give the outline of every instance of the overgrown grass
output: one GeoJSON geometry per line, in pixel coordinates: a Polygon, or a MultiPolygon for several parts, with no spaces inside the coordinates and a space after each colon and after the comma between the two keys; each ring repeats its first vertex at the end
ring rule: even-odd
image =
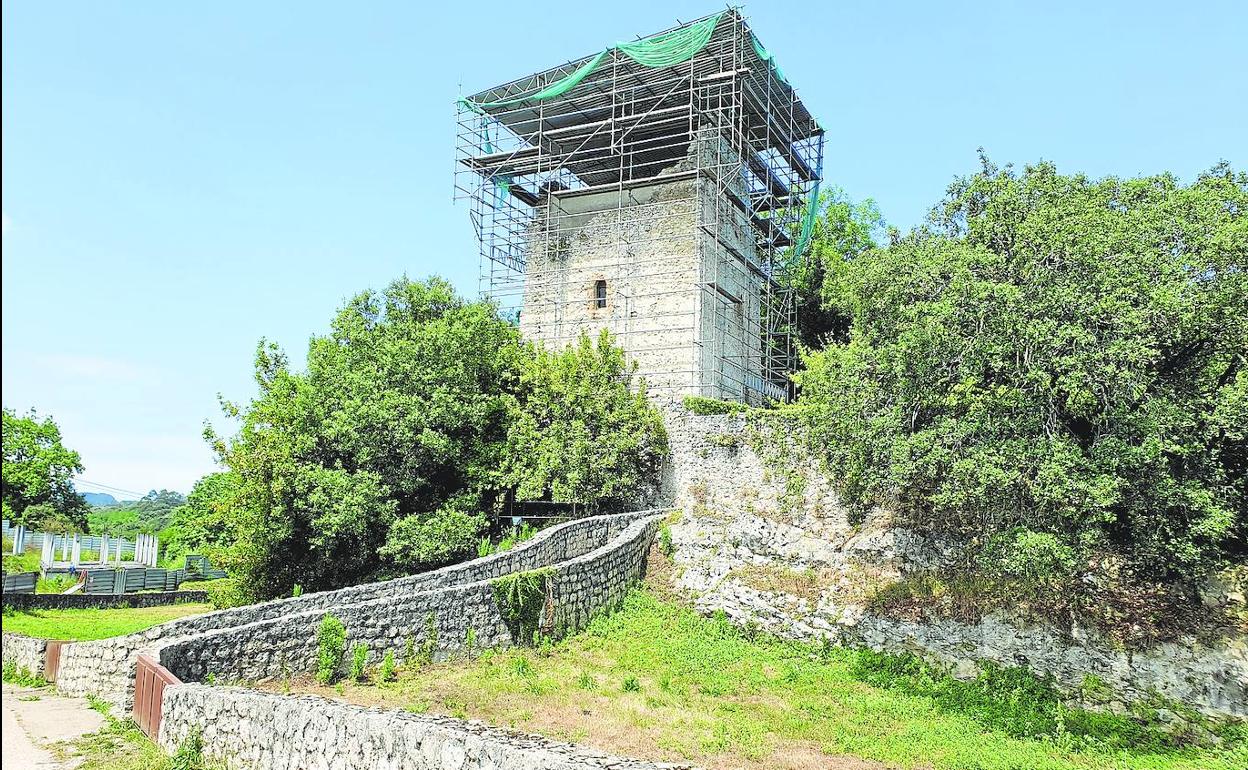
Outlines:
{"type": "Polygon", "coordinates": [[[476,660],[404,669],[398,682],[385,687],[347,686],[342,693],[353,701],[476,718],[586,744],[600,749],[658,760],[691,762],[710,768],[801,768],[835,766],[834,757],[848,755],[900,767],[945,770],[1095,770],[1103,768],[1154,770],[1226,770],[1248,766],[1243,730],[1223,727],[1221,748],[1181,747],[1186,735],[1168,736],[1144,710],[1132,717],[1096,714],[1064,707],[1050,686],[1021,670],[988,669],[977,681],[961,682],[912,658],[787,642],[737,629],[722,617],[708,619],[640,590],[631,593],[618,613],[596,619],[587,630],[543,650],[519,649],[482,655],[476,660]]]}
{"type": "Polygon", "coordinates": [[[169,605],[145,608],[70,609],[17,611],[6,607],[3,614],[3,631],[35,637],[71,641],[87,641],[131,634],[173,619],[208,612],[211,608],[208,604],[169,605]]]}
{"type": "Polygon", "coordinates": [[[38,578],[36,586],[36,593],[60,594],[75,585],[78,581],[76,576],[62,575],[57,575],[53,576],[45,576],[38,578]]]}

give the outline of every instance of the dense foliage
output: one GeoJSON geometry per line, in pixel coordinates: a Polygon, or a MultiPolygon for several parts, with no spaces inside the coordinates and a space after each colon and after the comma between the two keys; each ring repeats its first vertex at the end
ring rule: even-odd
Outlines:
{"type": "Polygon", "coordinates": [[[824,301],[830,285],[839,282],[841,273],[851,261],[878,247],[878,242],[885,229],[884,219],[873,199],[854,202],[843,191],[835,189],[823,192],[819,201],[820,211],[813,228],[810,251],[796,267],[790,278],[797,310],[798,339],[806,349],[817,349],[830,341],[843,342],[848,334],[848,319],[839,307],[824,301]]]}
{"type": "Polygon", "coordinates": [[[605,329],[596,342],[583,335],[577,344],[556,352],[538,348],[521,360],[519,389],[508,434],[508,475],[505,482],[522,499],[550,498],[558,502],[623,501],[658,473],[666,435],[660,415],[647,401],[645,388],[603,387],[603,383],[626,382],[631,372],[620,349],[613,345],[605,329]]]}
{"type": "Polygon", "coordinates": [[[227,414],[240,420],[240,431],[228,441],[209,433],[229,471],[229,483],[212,498],[228,501],[210,510],[226,517],[225,529],[235,541],[223,562],[260,596],[285,595],[296,583],[311,591],[438,566],[476,553],[487,514],[515,491],[527,499],[556,499],[595,503],[624,497],[626,483],[653,465],[664,444],[661,425],[609,340],[582,343],[569,353],[546,354],[521,341],[517,328],[501,319],[491,304],[465,302],[440,278],[421,283],[402,279],[381,293],[365,292],[350,300],[334,319],[330,334],[312,338],[305,372],[293,371],[282,351],[262,342],[255,366],[260,395],[248,405],[226,404],[227,414]],[[575,443],[576,451],[551,452],[546,435],[575,443]]]}
{"type": "Polygon", "coordinates": [[[49,417],[40,419],[34,411],[21,416],[6,407],[3,411],[3,457],[0,475],[3,499],[4,518],[36,529],[41,528],[63,531],[70,529],[85,530],[88,505],[75,490],[71,479],[84,470],[79,454],[63,445],[59,426],[49,417]]]}
{"type": "Polygon", "coordinates": [[[800,380],[803,401],[810,409],[814,440],[842,481],[846,498],[861,509],[877,503],[892,507],[913,525],[986,545],[982,552],[1002,571],[1067,570],[1076,558],[1118,553],[1136,573],[1156,578],[1194,577],[1245,552],[1248,502],[1248,176],[1221,165],[1186,187],[1169,175],[1123,180],[1059,175],[1051,164],[1000,170],[985,161],[982,172],[955,183],[927,225],[886,247],[841,262],[836,280],[825,283],[826,305],[851,320],[848,339],[809,355],[800,380]]]}
{"type": "Polygon", "coordinates": [[[235,519],[232,515],[238,486],[237,478],[229,472],[216,472],[205,476],[198,480],[182,504],[173,509],[169,517],[169,525],[159,532],[165,559],[172,563],[179,563],[186,554],[194,553],[207,556],[211,563],[220,565],[229,563],[230,547],[236,537],[235,519]]]}

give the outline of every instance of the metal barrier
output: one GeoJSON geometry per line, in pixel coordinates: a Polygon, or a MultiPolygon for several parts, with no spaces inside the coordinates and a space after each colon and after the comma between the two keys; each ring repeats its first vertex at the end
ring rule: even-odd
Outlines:
{"type": "Polygon", "coordinates": [[[25,572],[21,573],[4,574],[3,579],[3,587],[2,589],[4,593],[35,593],[39,572],[25,572]]]}
{"type": "Polygon", "coordinates": [[[181,681],[149,655],[141,654],[137,657],[135,688],[133,704],[133,717],[140,730],[153,741],[157,740],[162,716],[162,702],[164,689],[170,685],[177,684],[181,681]]]}

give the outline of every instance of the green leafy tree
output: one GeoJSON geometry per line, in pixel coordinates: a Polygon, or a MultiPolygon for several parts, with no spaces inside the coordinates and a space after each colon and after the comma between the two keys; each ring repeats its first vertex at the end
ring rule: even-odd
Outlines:
{"type": "Polygon", "coordinates": [[[49,517],[53,517],[48,523],[68,523],[72,528],[85,531],[88,507],[85,501],[73,488],[72,478],[83,471],[80,455],[64,446],[59,428],[50,416],[41,420],[34,411],[21,416],[6,407],[3,411],[3,456],[0,480],[6,514],[16,522],[38,527],[49,517]]]}
{"type": "Polygon", "coordinates": [[[816,349],[830,340],[844,341],[848,333],[849,319],[835,302],[829,288],[839,284],[841,273],[848,268],[847,263],[878,247],[878,240],[885,228],[885,222],[875,202],[870,199],[855,203],[840,189],[831,189],[820,195],[820,213],[815,223],[809,252],[789,275],[797,309],[798,339],[807,349],[816,349]]]}
{"type": "Polygon", "coordinates": [[[577,344],[556,352],[534,345],[522,362],[519,393],[508,435],[508,482],[520,499],[591,503],[622,502],[656,475],[667,445],[661,415],[647,400],[644,380],[634,382],[636,366],[627,366],[622,350],[613,345],[609,333],[604,329],[595,342],[583,333],[577,344]]]}
{"type": "Polygon", "coordinates": [[[236,518],[233,514],[238,490],[238,478],[228,471],[208,474],[197,481],[184,503],[173,510],[169,527],[159,532],[166,559],[174,563],[187,554],[196,553],[208,556],[213,564],[226,567],[231,566],[232,555],[230,548],[237,537],[236,518]]]}
{"type": "MultiPolygon", "coordinates": [[[[1245,552],[1248,370],[1248,177],[1221,164],[1188,186],[1169,176],[1097,180],[1059,174],[1051,164],[1000,170],[985,160],[982,172],[955,183],[928,223],[890,246],[844,262],[844,270],[825,292],[831,307],[851,320],[849,338],[808,356],[800,379],[816,443],[838,473],[847,499],[861,508],[884,503],[915,526],[964,538],[1004,542],[1015,554],[1040,554],[1054,573],[1067,568],[1071,551],[1121,553],[1140,575],[1188,579],[1245,552]]],[[[1001,562],[1023,571],[1007,552],[1001,562]]]]}
{"type": "Polygon", "coordinates": [[[238,433],[225,439],[207,431],[228,472],[204,479],[175,519],[187,543],[214,543],[210,533],[225,533],[231,543],[218,559],[258,597],[285,596],[297,584],[310,591],[431,568],[476,555],[487,519],[518,486],[522,495],[593,502],[622,499],[655,468],[663,440],[658,414],[645,402],[644,391],[607,338],[555,354],[522,343],[517,328],[500,317],[494,305],[460,299],[447,282],[436,278],[422,282],[399,279],[384,291],[359,293],[336,315],[329,334],[311,339],[305,371],[293,371],[282,351],[262,341],[255,360],[259,395],[247,405],[225,403],[226,414],[239,420],[238,433]]]}
{"type": "Polygon", "coordinates": [[[472,552],[496,495],[519,342],[517,329],[498,318],[490,304],[463,302],[447,282],[437,278],[424,282],[397,280],[382,293],[364,292],[351,299],[334,320],[330,334],[311,340],[305,373],[291,371],[284,353],[262,342],[256,358],[256,378],[261,394],[246,407],[226,403],[227,414],[241,419],[240,432],[227,443],[210,434],[238,485],[233,525],[240,538],[233,561],[259,596],[287,595],[295,583],[311,591],[357,582],[387,571],[411,571],[444,564],[472,552]]]}

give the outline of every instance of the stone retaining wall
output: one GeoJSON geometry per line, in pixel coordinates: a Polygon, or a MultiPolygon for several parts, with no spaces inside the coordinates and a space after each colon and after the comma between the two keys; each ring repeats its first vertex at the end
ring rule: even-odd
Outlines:
{"type": "Polygon", "coordinates": [[[159,744],[171,754],[193,732],[200,732],[206,758],[223,763],[231,770],[285,770],[289,768],[348,770],[643,770],[675,770],[689,766],[652,763],[612,756],[536,736],[451,718],[348,705],[313,696],[285,696],[236,688],[183,684],[165,689],[159,744]]]}
{"type": "MultiPolygon", "coordinates": [[[[407,650],[429,649],[437,659],[473,644],[477,649],[505,647],[530,641],[514,639],[497,606],[491,578],[399,596],[309,610],[277,618],[210,631],[169,641],[155,647],[154,654],[163,666],[183,681],[202,681],[210,676],[217,681],[250,681],[287,674],[311,673],[316,669],[317,651],[316,630],[328,610],[346,626],[348,646],[366,644],[369,664],[377,664],[388,650],[402,663],[407,650]]],[[[550,616],[545,625],[565,633],[580,629],[596,613],[620,601],[628,587],[641,577],[648,548],[659,522],[656,515],[634,521],[595,550],[573,558],[534,565],[553,569],[548,578],[550,616]]],[[[604,536],[615,528],[604,521],[599,527],[604,536]]],[[[461,575],[479,574],[466,569],[461,575]]]]}
{"type": "Polygon", "coordinates": [[[24,671],[36,676],[44,676],[47,641],[12,633],[2,633],[2,658],[5,665],[13,664],[19,672],[24,671]]]}
{"type": "Polygon", "coordinates": [[[138,608],[185,603],[200,603],[208,601],[207,593],[203,591],[165,591],[159,592],[124,594],[4,594],[3,605],[18,610],[43,609],[113,608],[120,607],[138,608]]]}
{"type": "Polygon", "coordinates": [[[791,442],[792,430],[752,423],[745,416],[698,416],[679,409],[666,415],[672,457],[666,480],[669,494],[683,513],[671,529],[681,592],[703,612],[722,610],[739,624],[754,623],[785,637],[812,640],[826,639],[891,652],[912,652],[947,665],[958,675],[973,676],[979,662],[1028,667],[1041,674],[1051,674],[1067,692],[1076,692],[1089,673],[1109,684],[1118,703],[1144,698],[1154,691],[1213,716],[1248,717],[1248,638],[1242,635],[1207,644],[1192,637],[1142,650],[1124,650],[1090,633],[1066,633],[1055,627],[997,614],[972,625],[948,621],[913,622],[871,614],[868,601],[873,591],[912,571],[939,566],[951,555],[949,549],[915,532],[893,526],[886,512],[874,511],[860,524],[853,524],[826,474],[791,442]],[[781,463],[767,462],[752,448],[759,438],[769,451],[779,447],[785,453],[781,463]]]}
{"type": "MultiPolygon", "coordinates": [[[[57,686],[70,695],[95,694],[128,710],[132,698],[135,662],[140,651],[154,649],[214,631],[222,645],[237,639],[236,649],[248,652],[256,647],[240,636],[275,620],[282,637],[303,633],[331,607],[336,614],[350,614],[345,608],[368,602],[394,607],[387,616],[393,620],[421,621],[415,628],[405,625],[402,635],[422,633],[427,612],[434,610],[435,616],[455,614],[439,612],[440,604],[423,596],[428,592],[486,581],[513,572],[529,570],[566,561],[600,549],[635,522],[654,515],[650,510],[580,519],[547,529],[511,550],[461,564],[398,579],[271,601],[172,621],[129,636],[64,645],[57,686]]],[[[262,669],[245,655],[237,664],[220,663],[221,675],[233,677],[262,669]],[[237,673],[227,673],[235,665],[237,673]]],[[[439,628],[440,638],[463,640],[464,626],[448,616],[446,629],[439,628]]],[[[290,666],[298,664],[301,646],[292,641],[282,643],[290,666]]],[[[170,656],[171,670],[193,671],[200,661],[192,657],[183,662],[170,656]]],[[[374,632],[361,630],[361,636],[380,648],[384,645],[374,632]]],[[[277,675],[280,671],[280,653],[266,656],[279,667],[264,675],[277,675]]],[[[371,627],[360,615],[356,627],[371,627]]],[[[492,639],[486,622],[480,632],[492,639]]],[[[206,673],[218,670],[204,664],[206,673]]]]}

